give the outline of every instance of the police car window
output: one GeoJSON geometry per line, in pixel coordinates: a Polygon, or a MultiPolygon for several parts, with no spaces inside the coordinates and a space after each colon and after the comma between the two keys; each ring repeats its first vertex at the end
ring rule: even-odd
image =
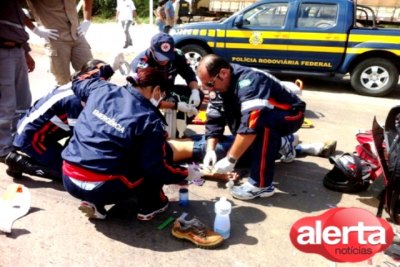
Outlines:
{"type": "Polygon", "coordinates": [[[300,5],[298,14],[297,23],[297,27],[302,28],[330,28],[336,25],[337,21],[337,16],[338,6],[335,4],[326,4],[308,3],[304,3],[300,5]]]}
{"type": "Polygon", "coordinates": [[[267,4],[260,5],[248,11],[243,15],[244,21],[244,26],[252,26],[273,27],[280,27],[284,26],[286,18],[288,7],[288,3],[269,3],[267,4]]]}

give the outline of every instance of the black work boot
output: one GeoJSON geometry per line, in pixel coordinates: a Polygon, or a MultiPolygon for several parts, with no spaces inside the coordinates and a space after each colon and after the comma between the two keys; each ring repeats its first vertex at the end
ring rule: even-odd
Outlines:
{"type": "Polygon", "coordinates": [[[36,176],[53,179],[61,179],[60,175],[55,174],[55,172],[46,167],[39,164],[35,162],[30,158],[26,156],[19,154],[15,152],[12,152],[7,155],[5,162],[8,165],[7,174],[15,178],[21,178],[23,173],[36,176]]]}

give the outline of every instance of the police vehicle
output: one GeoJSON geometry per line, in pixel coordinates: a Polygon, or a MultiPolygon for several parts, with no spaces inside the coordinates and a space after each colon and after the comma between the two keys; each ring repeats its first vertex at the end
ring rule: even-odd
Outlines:
{"type": "Polygon", "coordinates": [[[372,96],[384,96],[394,90],[398,82],[400,63],[400,30],[384,28],[377,26],[373,10],[369,7],[358,5],[351,0],[261,0],[223,20],[216,22],[209,22],[191,23],[177,26],[172,34],[178,48],[182,49],[192,66],[196,67],[201,58],[207,54],[212,53],[222,56],[231,62],[264,69],[302,73],[341,74],[349,73],[352,87],[360,94],[372,96]]]}

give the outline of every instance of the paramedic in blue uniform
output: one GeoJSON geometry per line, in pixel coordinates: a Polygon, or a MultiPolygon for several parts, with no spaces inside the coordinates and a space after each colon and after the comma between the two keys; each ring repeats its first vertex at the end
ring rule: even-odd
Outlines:
{"type": "MultiPolygon", "coordinates": [[[[153,67],[138,68],[137,75],[128,78],[129,83],[124,86],[117,86],[106,81],[94,73],[83,73],[72,81],[72,89],[79,98],[87,99],[86,104],[76,123],[73,134],[69,143],[62,154],[63,160],[63,180],[65,189],[73,196],[82,200],[80,208],[91,219],[104,219],[107,213],[104,205],[114,204],[133,196],[137,197],[139,205],[137,220],[150,220],[156,215],[166,210],[169,203],[162,189],[163,184],[180,183],[194,176],[195,170],[171,165],[166,159],[166,142],[165,119],[156,107],[164,94],[161,85],[165,83],[163,75],[153,67]]],[[[104,65],[100,72],[108,67],[104,65]]]]}
{"type": "Polygon", "coordinates": [[[159,108],[166,109],[176,109],[189,115],[196,115],[193,108],[199,108],[201,103],[202,98],[195,72],[194,72],[182,51],[175,48],[175,44],[173,38],[169,35],[165,33],[157,33],[151,40],[151,46],[136,57],[131,64],[132,71],[135,73],[138,67],[145,66],[150,66],[156,68],[165,74],[167,81],[165,86],[167,95],[165,101],[161,101],[159,108]],[[175,86],[175,80],[178,74],[186,81],[187,86],[175,86]],[[173,92],[179,95],[182,101],[177,100],[172,97],[172,92],[173,92]]]}
{"type": "MultiPolygon", "coordinates": [[[[72,130],[79,115],[83,108],[81,101],[74,93],[71,88],[71,82],[62,86],[57,87],[48,94],[35,102],[27,112],[24,117],[19,120],[16,134],[13,141],[13,145],[16,150],[16,152],[12,152],[7,156],[5,162],[8,166],[7,173],[11,176],[18,178],[24,173],[32,175],[61,180],[62,178],[62,162],[61,153],[65,146],[58,141],[65,139],[64,142],[72,135],[72,130]]],[[[82,67],[82,71],[87,71],[92,70],[106,63],[100,60],[91,60],[82,67]]]]}
{"type": "Polygon", "coordinates": [[[294,133],[302,126],[306,104],[294,94],[282,86],[279,80],[267,73],[253,68],[245,67],[235,64],[230,64],[221,57],[214,55],[206,55],[200,63],[197,72],[203,86],[210,90],[210,102],[207,109],[208,119],[206,123],[207,152],[204,161],[206,165],[214,163],[215,147],[218,140],[223,134],[226,123],[235,137],[233,144],[224,158],[220,160],[213,166],[215,171],[219,173],[231,172],[234,168],[237,161],[249,148],[252,154],[251,172],[248,181],[239,186],[234,186],[230,191],[235,198],[246,200],[258,197],[268,197],[274,195],[275,189],[273,184],[274,168],[274,163],[281,145],[281,137],[294,133]],[[212,105],[218,102],[223,105],[212,105]]]}

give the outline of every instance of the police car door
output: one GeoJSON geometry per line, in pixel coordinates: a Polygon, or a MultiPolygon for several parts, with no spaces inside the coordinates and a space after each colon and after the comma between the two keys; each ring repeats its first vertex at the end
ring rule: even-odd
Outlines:
{"type": "Polygon", "coordinates": [[[342,7],[337,0],[331,1],[326,0],[322,3],[317,1],[306,1],[299,1],[296,12],[295,19],[291,20],[290,27],[290,41],[288,47],[287,58],[297,59],[289,67],[295,69],[299,69],[307,71],[330,72],[334,70],[340,65],[345,51],[346,39],[346,35],[344,27],[345,19],[339,19],[339,12],[348,12],[338,10],[342,7]]]}
{"type": "Polygon", "coordinates": [[[225,57],[234,63],[263,68],[280,67],[287,51],[287,43],[289,34],[285,31],[288,11],[288,1],[275,1],[273,2],[265,2],[252,6],[252,8],[244,10],[243,12],[238,14],[234,21],[231,29],[227,29],[226,36],[226,42],[225,57]]]}

